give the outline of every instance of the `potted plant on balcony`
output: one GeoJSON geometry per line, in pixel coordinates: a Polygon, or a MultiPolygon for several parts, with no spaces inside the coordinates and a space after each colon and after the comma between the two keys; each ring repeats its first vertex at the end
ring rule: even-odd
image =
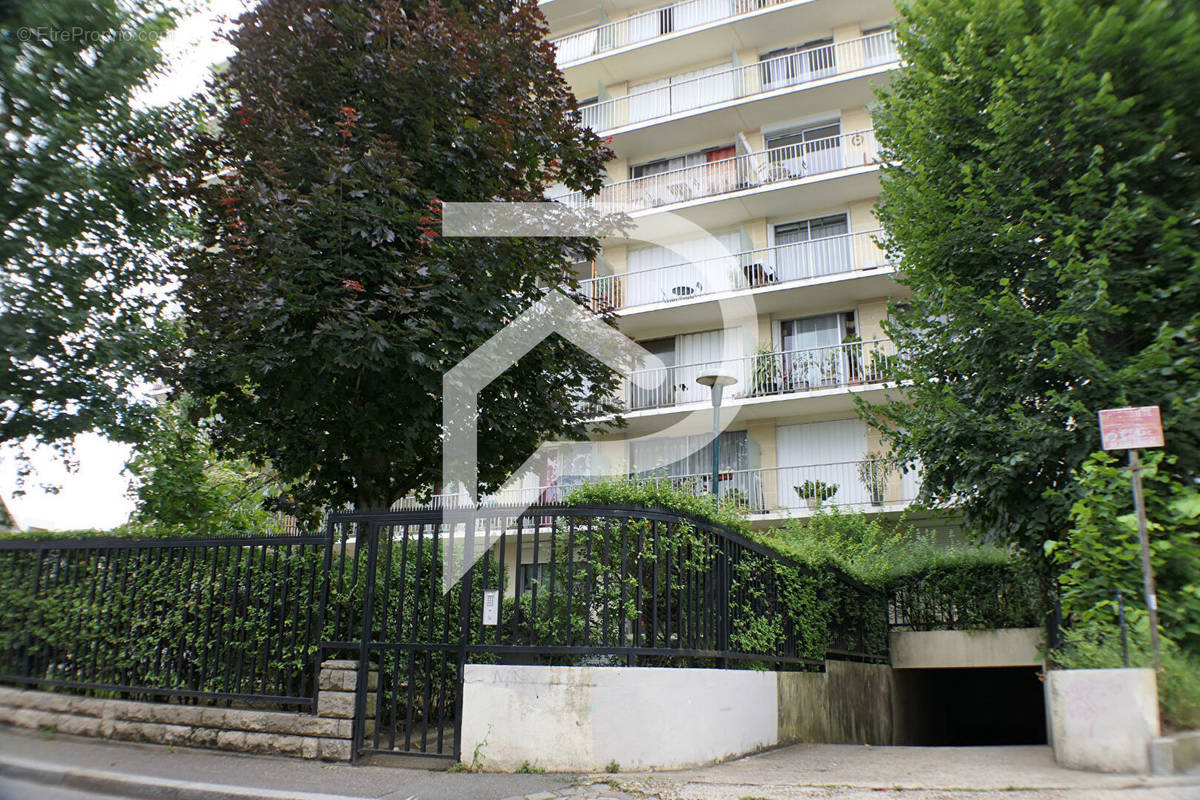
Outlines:
{"type": "Polygon", "coordinates": [[[861,482],[868,492],[872,505],[883,506],[888,482],[891,476],[897,469],[893,458],[877,452],[867,452],[858,465],[858,472],[861,482]]]}
{"type": "Polygon", "coordinates": [[[847,381],[851,383],[858,383],[862,381],[862,351],[861,338],[855,334],[849,334],[843,338],[842,343],[846,357],[847,381]]]}
{"type": "Polygon", "coordinates": [[[778,393],[780,389],[781,366],[778,355],[770,344],[761,344],[756,351],[754,358],[753,383],[748,394],[752,396],[758,396],[778,393]]]}
{"type": "Polygon", "coordinates": [[[831,484],[818,480],[808,480],[794,488],[799,498],[803,500],[810,509],[816,509],[825,501],[833,497],[840,487],[836,484],[831,484]]]}

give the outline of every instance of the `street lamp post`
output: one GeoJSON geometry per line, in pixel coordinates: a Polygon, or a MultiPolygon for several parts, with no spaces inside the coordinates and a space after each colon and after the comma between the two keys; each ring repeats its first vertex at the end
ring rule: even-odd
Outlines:
{"type": "Polygon", "coordinates": [[[712,493],[715,501],[719,500],[719,412],[724,387],[736,384],[736,378],[718,373],[707,373],[697,377],[697,383],[704,386],[710,387],[713,412],[712,465],[712,493]]]}

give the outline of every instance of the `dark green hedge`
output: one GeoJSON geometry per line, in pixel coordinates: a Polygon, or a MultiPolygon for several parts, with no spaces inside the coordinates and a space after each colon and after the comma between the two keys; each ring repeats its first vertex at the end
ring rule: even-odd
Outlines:
{"type": "Polygon", "coordinates": [[[1013,564],[989,562],[961,562],[935,565],[892,577],[888,587],[891,620],[894,626],[916,630],[974,630],[1041,626],[1046,620],[1041,594],[1035,583],[1022,576],[1013,564]]]}

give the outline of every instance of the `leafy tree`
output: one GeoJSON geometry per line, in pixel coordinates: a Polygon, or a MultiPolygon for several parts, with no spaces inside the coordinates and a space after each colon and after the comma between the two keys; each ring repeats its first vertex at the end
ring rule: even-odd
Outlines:
{"type": "Polygon", "coordinates": [[[174,25],[174,13],[154,0],[46,0],[36,3],[0,3],[0,343],[0,441],[37,440],[61,445],[80,432],[97,430],[126,441],[135,438],[149,411],[129,392],[155,361],[161,341],[162,296],[148,288],[162,281],[163,261],[155,255],[163,245],[168,217],[164,205],[164,169],[170,160],[174,126],[166,109],[134,110],[130,99],[155,75],[162,63],[156,42],[174,25]]]}
{"type": "Polygon", "coordinates": [[[1200,167],[1195,149],[1200,141],[1200,26],[1194,4],[1175,0],[1122,0],[1104,4],[1075,0],[906,0],[897,33],[907,67],[897,74],[874,116],[887,157],[880,210],[889,250],[903,258],[903,282],[911,296],[894,304],[887,330],[905,356],[897,371],[905,402],[864,413],[886,427],[899,454],[922,463],[924,491],[929,498],[957,505],[978,528],[1037,552],[1065,528],[1070,505],[1062,491],[1089,454],[1100,449],[1096,410],[1125,405],[1162,405],[1173,472],[1193,475],[1200,464],[1200,224],[1200,167]]]}
{"type": "Polygon", "coordinates": [[[184,397],[157,409],[157,423],[146,440],[139,444],[126,467],[135,479],[132,491],[138,503],[131,522],[135,528],[156,527],[209,535],[262,535],[280,527],[281,519],[266,509],[264,504],[280,493],[278,477],[272,470],[256,466],[243,459],[222,459],[214,453],[208,433],[211,419],[203,418],[198,425],[191,417],[203,415],[192,399],[184,397]]]}
{"type": "MultiPolygon", "coordinates": [[[[540,239],[441,239],[437,231],[440,201],[539,201],[551,181],[594,193],[609,153],[581,123],[533,2],[466,2],[265,0],[241,19],[231,39],[237,50],[215,82],[215,135],[198,138],[188,180],[201,240],[187,255],[182,294],[188,317],[188,357],[176,377],[192,392],[214,403],[213,441],[220,449],[274,464],[304,502],[381,507],[440,478],[441,376],[553,286],[572,286],[571,264],[594,256],[595,241],[540,239]]],[[[608,371],[558,338],[541,346],[491,385],[480,399],[480,482],[494,488],[543,438],[583,435],[579,400],[607,398],[615,380],[608,371]]]]}

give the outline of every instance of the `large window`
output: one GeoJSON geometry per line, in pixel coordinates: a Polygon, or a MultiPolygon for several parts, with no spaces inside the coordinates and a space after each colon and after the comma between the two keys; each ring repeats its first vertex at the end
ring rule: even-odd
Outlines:
{"type": "Polygon", "coordinates": [[[789,131],[767,135],[766,140],[773,179],[799,178],[840,169],[843,165],[840,121],[811,125],[789,131]]]}
{"type": "Polygon", "coordinates": [[[852,247],[848,235],[848,218],[846,214],[838,214],[777,225],[774,229],[775,260],[774,267],[777,279],[783,281],[804,279],[844,272],[854,268],[852,247]]]}
{"type": "Polygon", "coordinates": [[[842,312],[781,321],[779,329],[780,343],[783,354],[781,358],[782,380],[787,391],[801,391],[844,386],[859,369],[857,354],[839,346],[847,338],[856,334],[856,323],[854,311],[842,312]]]}
{"type": "Polygon", "coordinates": [[[805,82],[832,75],[836,72],[834,49],[831,39],[826,38],[812,41],[798,46],[774,50],[760,56],[760,67],[762,87],[764,91],[772,90],[805,82]]]}

